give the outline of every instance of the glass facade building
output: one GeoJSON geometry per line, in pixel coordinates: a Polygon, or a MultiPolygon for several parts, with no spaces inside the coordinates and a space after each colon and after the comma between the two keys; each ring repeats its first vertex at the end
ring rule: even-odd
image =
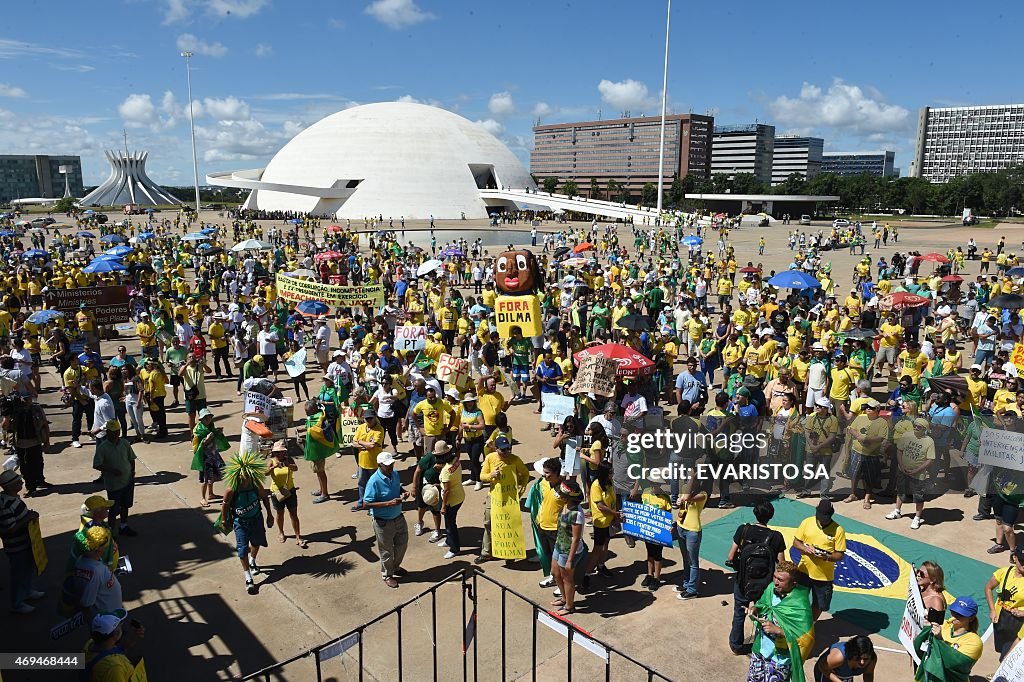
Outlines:
{"type": "Polygon", "coordinates": [[[84,189],[80,156],[17,155],[0,155],[0,203],[6,203],[16,199],[27,198],[57,198],[65,196],[66,183],[72,197],[83,197],[84,189]],[[66,182],[65,174],[61,173],[62,166],[66,173],[66,182]]]}
{"type": "Polygon", "coordinates": [[[865,151],[861,152],[829,152],[823,154],[821,172],[847,176],[866,174],[885,177],[895,177],[899,175],[898,170],[894,168],[895,151],[865,151]]]}
{"type": "MultiPolygon", "coordinates": [[[[636,117],[599,121],[575,122],[534,126],[534,148],[531,153],[531,172],[541,184],[548,177],[558,178],[560,185],[569,180],[576,181],[581,196],[590,196],[591,179],[596,179],[603,194],[610,179],[622,184],[634,198],[647,182],[657,183],[660,139],[660,117],[636,117]]],[[[668,190],[675,176],[682,178],[691,173],[698,178],[709,177],[711,169],[713,117],[685,114],[666,116],[664,188],[668,190]]]]}
{"type": "Polygon", "coordinates": [[[944,183],[955,177],[972,173],[997,171],[1016,165],[1024,165],[1024,104],[936,108],[924,107],[919,112],[915,159],[911,166],[910,176],[925,178],[934,183],[944,183]]]}
{"type": "Polygon", "coordinates": [[[772,171],[772,185],[782,184],[792,173],[801,173],[805,179],[809,179],[821,172],[824,142],[823,138],[790,136],[775,138],[772,171]]]}
{"type": "Polygon", "coordinates": [[[775,136],[775,126],[763,124],[750,124],[744,125],[714,126],[711,169],[713,174],[721,173],[732,176],[738,173],[747,173],[752,174],[765,185],[771,182],[775,136]]]}

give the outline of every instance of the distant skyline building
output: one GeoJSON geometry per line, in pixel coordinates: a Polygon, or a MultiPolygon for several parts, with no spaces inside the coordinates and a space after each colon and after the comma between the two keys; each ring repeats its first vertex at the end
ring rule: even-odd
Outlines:
{"type": "Polygon", "coordinates": [[[853,176],[863,174],[886,177],[899,177],[899,170],[894,167],[895,151],[881,150],[877,151],[863,151],[825,152],[822,158],[821,173],[833,173],[844,176],[853,176]]]}
{"type": "Polygon", "coordinates": [[[723,173],[731,176],[739,173],[749,173],[765,184],[772,182],[772,173],[775,136],[775,127],[771,125],[756,123],[744,125],[715,125],[712,146],[711,174],[723,173]]]}
{"type": "Polygon", "coordinates": [[[955,177],[978,172],[993,172],[1017,165],[1024,165],[1024,104],[993,105],[939,108],[925,107],[919,110],[915,157],[910,169],[910,176],[924,178],[934,183],[945,183],[955,177]]]}
{"type": "MultiPolygon", "coordinates": [[[[660,117],[654,116],[538,125],[534,127],[534,148],[531,152],[530,171],[541,183],[550,176],[559,179],[559,185],[569,180],[575,181],[582,196],[590,196],[591,178],[596,178],[602,192],[606,191],[608,181],[613,180],[624,185],[632,197],[637,198],[646,182],[657,184],[660,134],[660,117]]],[[[674,114],[666,117],[664,190],[668,190],[675,177],[682,178],[689,175],[702,179],[711,175],[713,117],[693,114],[674,114]]]]}
{"type": "Polygon", "coordinates": [[[772,170],[772,185],[782,184],[792,173],[801,173],[805,179],[811,179],[820,173],[822,164],[824,143],[824,138],[796,136],[775,137],[772,170]]]}
{"type": "Polygon", "coordinates": [[[0,202],[6,203],[16,199],[33,198],[59,198],[68,195],[81,198],[84,190],[80,156],[20,155],[0,155],[0,202]]]}

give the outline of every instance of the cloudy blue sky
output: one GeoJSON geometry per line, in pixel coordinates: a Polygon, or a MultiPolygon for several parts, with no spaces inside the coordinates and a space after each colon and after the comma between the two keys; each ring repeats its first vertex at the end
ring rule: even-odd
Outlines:
{"type": "MultiPolygon", "coordinates": [[[[527,161],[534,123],[659,111],[665,5],[663,0],[486,1],[452,0],[96,0],[89,2],[7,2],[0,34],[0,153],[80,153],[87,184],[100,182],[107,174],[102,149],[123,147],[122,129],[127,129],[129,147],[151,150],[150,175],[166,184],[190,184],[192,175],[183,48],[193,51],[193,94],[200,172],[262,166],[294,134],[325,115],[360,103],[404,99],[432,103],[455,111],[496,134],[527,161]]],[[[728,3],[674,1],[668,93],[671,111],[713,112],[720,124],[769,122],[781,133],[812,133],[825,137],[828,150],[895,148],[898,166],[908,167],[918,107],[1019,102],[1019,29],[1024,11],[1019,3],[890,2],[827,3],[798,0],[774,4],[744,0],[728,3]]]]}

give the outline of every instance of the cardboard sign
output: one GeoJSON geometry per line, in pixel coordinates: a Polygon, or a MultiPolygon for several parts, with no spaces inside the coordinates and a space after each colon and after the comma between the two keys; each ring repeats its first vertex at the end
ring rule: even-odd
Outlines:
{"type": "Polygon", "coordinates": [[[592,393],[597,396],[606,397],[611,397],[615,395],[616,387],[616,375],[618,363],[611,359],[594,355],[589,355],[584,358],[577,373],[576,378],[569,391],[574,394],[592,393]]]}
{"type": "Polygon", "coordinates": [[[340,441],[339,446],[342,448],[354,448],[354,439],[356,431],[362,420],[351,407],[342,407],[340,413],[340,441]]]}
{"type": "Polygon", "coordinates": [[[572,396],[565,396],[554,394],[541,393],[542,405],[541,421],[547,423],[557,424],[561,425],[567,416],[574,415],[575,411],[575,398],[572,396]]]}
{"type": "Polygon", "coordinates": [[[520,507],[519,493],[515,476],[510,472],[502,472],[498,485],[494,486],[490,492],[491,508],[491,544],[492,556],[501,559],[525,559],[526,555],[520,507]]]}
{"type": "Polygon", "coordinates": [[[73,320],[81,305],[85,304],[88,311],[93,314],[97,325],[110,325],[130,321],[130,308],[127,287],[122,285],[68,289],[53,289],[46,294],[47,307],[63,312],[67,320],[73,320]]]}
{"type": "Polygon", "coordinates": [[[437,379],[442,382],[449,383],[461,390],[468,390],[472,385],[472,380],[470,374],[470,367],[468,359],[462,358],[457,358],[449,354],[442,354],[439,359],[436,374],[437,379]]]}
{"type": "Polygon", "coordinates": [[[992,682],[1010,682],[1024,679],[1024,645],[1018,644],[1006,657],[1000,665],[992,678],[992,682]]]}
{"type": "Polygon", "coordinates": [[[980,442],[979,464],[1020,471],[1024,471],[1024,433],[1020,433],[982,426],[980,442]]]}
{"type": "Polygon", "coordinates": [[[50,631],[50,638],[55,641],[67,635],[82,626],[84,622],[84,613],[80,610],[70,617],[54,626],[50,631]]]}
{"type": "Polygon", "coordinates": [[[524,337],[540,336],[543,332],[543,324],[539,298],[534,295],[526,295],[522,296],[497,296],[495,300],[495,321],[500,337],[504,339],[511,338],[511,327],[519,327],[524,337]]]}
{"type": "Polygon", "coordinates": [[[921,592],[916,579],[912,576],[917,573],[915,566],[911,578],[908,582],[908,597],[905,612],[901,622],[898,635],[899,639],[916,664],[920,664],[920,660],[914,650],[914,640],[923,628],[931,626],[927,621],[927,613],[921,592]]]}
{"type": "Polygon", "coordinates": [[[282,299],[293,302],[300,302],[304,300],[317,300],[329,305],[344,307],[361,306],[365,305],[380,306],[384,304],[385,297],[383,285],[358,286],[346,286],[327,284],[290,277],[280,273],[276,277],[276,286],[278,294],[282,299]]]}
{"type": "Polygon", "coordinates": [[[41,575],[48,563],[48,559],[44,543],[42,537],[38,519],[33,519],[28,524],[27,528],[31,543],[31,547],[35,564],[37,569],[37,575],[41,575]]]}
{"type": "Polygon", "coordinates": [[[307,349],[301,348],[285,360],[284,364],[286,371],[290,377],[295,378],[300,376],[306,372],[307,349]]]}
{"type": "Polygon", "coordinates": [[[1021,371],[1024,372],[1024,344],[1018,342],[1014,347],[1010,357],[1010,362],[1021,371]]]}
{"type": "Polygon", "coordinates": [[[426,344],[427,333],[425,326],[395,326],[394,346],[396,351],[413,351],[425,349],[426,344]]]}
{"type": "Polygon", "coordinates": [[[257,414],[265,416],[270,416],[272,409],[272,400],[267,396],[257,392],[251,391],[247,391],[245,395],[244,412],[247,415],[257,414]]]}
{"type": "Polygon", "coordinates": [[[622,524],[622,530],[626,534],[654,544],[669,547],[673,545],[672,534],[673,520],[671,511],[664,510],[637,502],[623,501],[622,510],[624,517],[622,524]]]}

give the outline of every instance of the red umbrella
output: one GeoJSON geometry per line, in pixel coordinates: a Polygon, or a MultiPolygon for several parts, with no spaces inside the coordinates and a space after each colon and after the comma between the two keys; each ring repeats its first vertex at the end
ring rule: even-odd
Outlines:
{"type": "Polygon", "coordinates": [[[738,271],[741,273],[756,273],[761,272],[759,268],[751,266],[742,268],[738,271]]]}
{"type": "Polygon", "coordinates": [[[325,260],[341,259],[346,257],[345,255],[339,252],[331,250],[333,251],[328,251],[319,253],[314,256],[315,260],[319,262],[325,260]]]}
{"type": "Polygon", "coordinates": [[[949,259],[945,256],[941,254],[937,253],[930,253],[921,257],[921,261],[929,261],[939,263],[950,263],[949,259]]]}
{"type": "Polygon", "coordinates": [[[891,294],[883,299],[883,303],[895,308],[917,307],[929,304],[930,300],[924,297],[904,291],[891,294]]]}
{"type": "Polygon", "coordinates": [[[617,377],[643,377],[652,375],[655,365],[651,360],[637,351],[622,344],[610,343],[585,348],[573,356],[578,365],[588,356],[599,356],[615,360],[618,364],[617,377]]]}
{"type": "Polygon", "coordinates": [[[344,229],[339,225],[334,224],[329,226],[325,229],[329,232],[340,232],[344,229]]]}
{"type": "Polygon", "coordinates": [[[964,281],[963,278],[957,275],[948,275],[941,278],[941,282],[946,282],[955,283],[964,281]]]}
{"type": "Polygon", "coordinates": [[[573,253],[580,253],[584,251],[591,250],[595,248],[593,244],[589,242],[584,242],[573,248],[573,253]]]}

